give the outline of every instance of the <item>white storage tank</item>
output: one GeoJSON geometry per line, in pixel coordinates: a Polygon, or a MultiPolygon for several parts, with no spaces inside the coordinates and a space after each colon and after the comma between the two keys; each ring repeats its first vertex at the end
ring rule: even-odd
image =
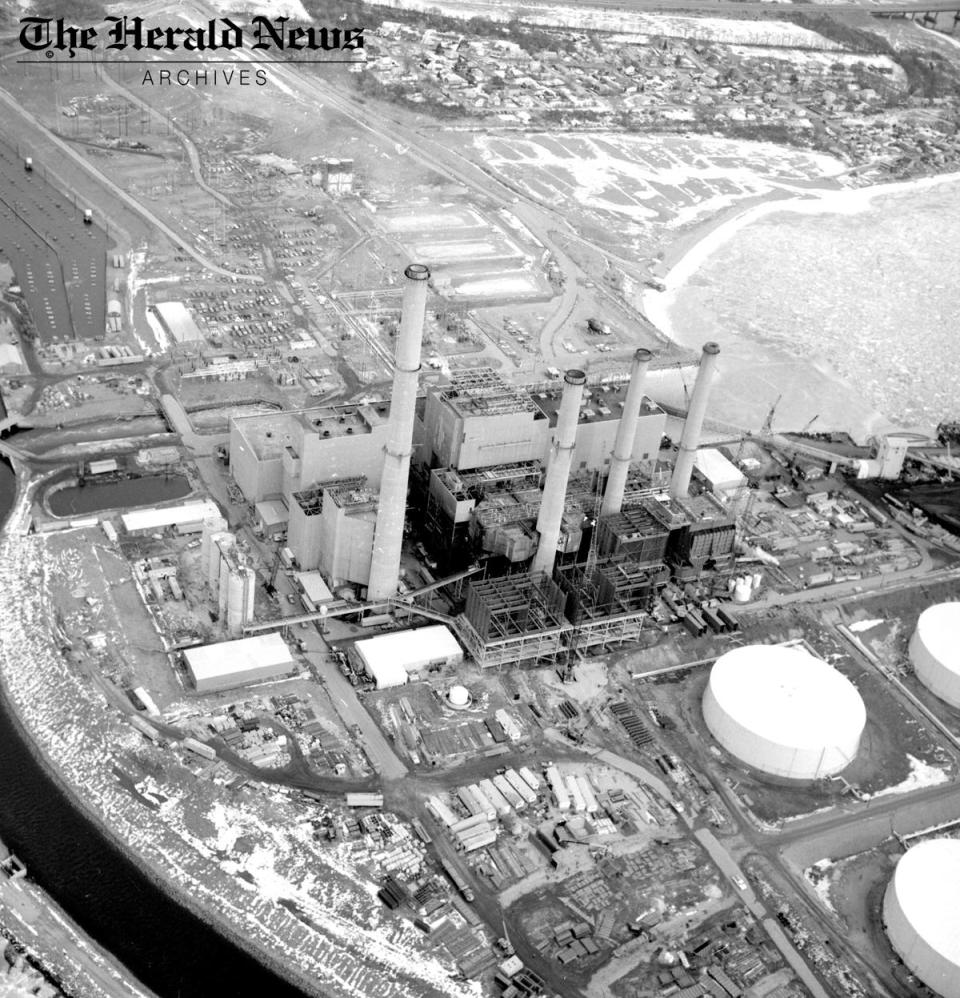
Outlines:
{"type": "Polygon", "coordinates": [[[848,766],[855,758],[866,721],[865,707],[857,689],[839,672],[799,647],[753,645],[735,649],[721,656],[713,666],[703,700],[705,724],[719,744],[736,759],[760,771],[779,778],[810,781],[834,775],[848,766]]]}
{"type": "Polygon", "coordinates": [[[910,848],[899,861],[884,896],[883,921],[891,944],[906,966],[931,989],[943,998],[960,998],[960,839],[927,839],[910,848]]]}
{"type": "Polygon", "coordinates": [[[928,689],[951,706],[960,709],[960,602],[947,602],[928,607],[920,616],[909,645],[910,659],[917,676],[928,689]]]}
{"type": "Polygon", "coordinates": [[[453,685],[448,692],[448,697],[451,704],[456,707],[464,707],[468,705],[470,701],[470,695],[468,690],[462,685],[453,685]]]}

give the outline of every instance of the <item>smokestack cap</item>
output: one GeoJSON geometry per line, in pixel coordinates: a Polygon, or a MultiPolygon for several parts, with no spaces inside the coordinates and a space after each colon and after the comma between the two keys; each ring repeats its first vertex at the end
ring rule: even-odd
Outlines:
{"type": "Polygon", "coordinates": [[[653,358],[653,354],[649,349],[643,348],[638,348],[635,352],[634,359],[639,362],[650,362],[653,358]]]}
{"type": "Polygon", "coordinates": [[[425,265],[416,263],[412,263],[405,268],[404,274],[409,280],[420,281],[428,280],[430,276],[429,268],[425,265]]]}
{"type": "Polygon", "coordinates": [[[573,385],[583,385],[586,381],[586,374],[582,370],[576,369],[568,369],[565,374],[565,383],[573,385]]]}
{"type": "Polygon", "coordinates": [[[703,345],[703,353],[713,355],[719,354],[720,348],[716,342],[710,341],[703,345]]]}

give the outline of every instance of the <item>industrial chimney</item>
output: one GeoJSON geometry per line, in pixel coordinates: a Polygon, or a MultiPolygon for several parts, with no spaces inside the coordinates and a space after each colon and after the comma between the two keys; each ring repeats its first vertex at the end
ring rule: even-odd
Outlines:
{"type": "Polygon", "coordinates": [[[405,279],[400,327],[397,339],[395,369],[388,431],[368,587],[368,600],[381,600],[396,594],[398,586],[418,382],[429,269],[421,264],[410,264],[404,271],[405,279]]]}
{"type": "Polygon", "coordinates": [[[646,373],[653,356],[649,350],[640,347],[634,354],[629,383],[615,440],[610,469],[601,508],[601,515],[616,513],[620,511],[635,441],[646,373]]]}
{"type": "Polygon", "coordinates": [[[542,501],[536,526],[539,535],[539,544],[531,565],[531,572],[552,574],[557,549],[570,469],[576,442],[576,434],[586,376],[583,371],[572,369],[566,372],[563,393],[559,409],[556,431],[556,441],[552,450],[545,478],[542,501]]]}
{"type": "Polygon", "coordinates": [[[696,453],[699,446],[702,425],[706,410],[711,382],[715,373],[720,347],[714,342],[707,342],[704,346],[699,368],[683,429],[678,453],[670,486],[670,495],[675,498],[685,498],[688,493],[696,453]]]}

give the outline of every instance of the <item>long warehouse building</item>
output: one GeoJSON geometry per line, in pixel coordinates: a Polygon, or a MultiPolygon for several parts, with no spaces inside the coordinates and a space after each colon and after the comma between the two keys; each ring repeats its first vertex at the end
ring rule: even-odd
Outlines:
{"type": "Polygon", "coordinates": [[[234,688],[259,681],[287,676],[296,669],[296,664],[286,643],[280,634],[274,632],[246,638],[186,649],[182,655],[197,692],[212,692],[234,688]]]}

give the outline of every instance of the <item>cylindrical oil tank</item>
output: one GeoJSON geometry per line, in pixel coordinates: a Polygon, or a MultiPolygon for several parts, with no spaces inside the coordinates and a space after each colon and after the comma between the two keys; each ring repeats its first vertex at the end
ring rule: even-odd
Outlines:
{"type": "Polygon", "coordinates": [[[890,943],[907,967],[926,985],[942,998],[960,998],[960,839],[926,839],[911,847],[900,859],[885,892],[883,908],[883,920],[890,943]]]}
{"type": "Polygon", "coordinates": [[[920,616],[909,645],[910,659],[917,676],[928,689],[951,706],[960,709],[960,602],[947,602],[928,607],[920,616]]]}

